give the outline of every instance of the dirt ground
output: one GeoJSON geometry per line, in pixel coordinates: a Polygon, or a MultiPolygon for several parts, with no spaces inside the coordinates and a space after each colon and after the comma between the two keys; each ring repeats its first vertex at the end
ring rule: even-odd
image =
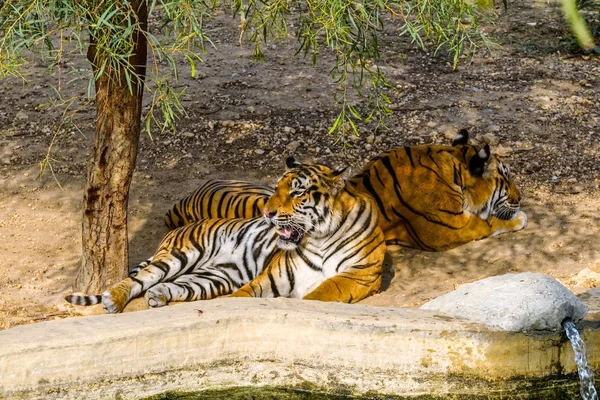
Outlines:
{"type": "MultiPolygon", "coordinates": [[[[543,2],[511,2],[508,11],[500,10],[498,19],[484,28],[502,47],[479,51],[470,64],[464,60],[454,72],[444,55],[434,58],[411,46],[407,38],[399,38],[391,23],[382,38],[380,65],[392,86],[389,92],[394,112],[387,121],[390,130],[375,132],[369,127],[361,128],[362,136],[350,139],[351,147],[335,146],[327,131],[337,113],[331,97],[335,87],[329,76],[332,55],[323,52],[317,67],[295,54],[295,40],[265,46],[266,62],[251,61],[251,47],[238,45],[237,21],[224,14],[210,24],[209,34],[218,48],[208,53],[195,80],[183,69],[180,87],[188,86],[183,102],[188,114],[178,122],[179,133],[143,134],[130,199],[130,265],[149,257],[166,231],[162,221],[165,210],[208,177],[250,179],[271,184],[282,171],[285,155],[357,169],[368,159],[387,148],[433,142],[448,143],[459,128],[468,127],[474,137],[492,142],[494,150],[510,165],[524,196],[523,208],[529,215],[529,225],[524,231],[471,243],[448,252],[430,253],[409,249],[393,249],[395,276],[388,290],[363,302],[374,305],[415,307],[462,284],[489,276],[513,272],[534,271],[552,275],[579,295],[600,285],[600,59],[570,51],[571,41],[557,6],[543,2]]],[[[93,137],[94,108],[76,112],[64,126],[54,87],[60,86],[63,98],[86,95],[86,68],[81,55],[49,74],[41,61],[34,61],[24,71],[27,83],[14,78],[0,79],[0,260],[0,329],[33,322],[101,312],[100,307],[75,308],[63,300],[71,291],[81,255],[80,224],[85,168],[93,137]],[[51,167],[38,179],[40,163],[52,142],[51,167]]]]}

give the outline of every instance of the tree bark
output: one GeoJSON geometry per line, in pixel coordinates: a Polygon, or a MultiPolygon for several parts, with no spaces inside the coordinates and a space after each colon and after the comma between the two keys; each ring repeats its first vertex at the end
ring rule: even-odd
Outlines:
{"type": "MultiPolygon", "coordinates": [[[[123,69],[116,71],[106,71],[95,81],[97,114],[95,124],[96,130],[93,150],[87,163],[87,178],[84,196],[82,231],[83,256],[82,263],[75,281],[75,290],[89,294],[100,293],[126,276],[128,265],[128,246],[127,213],[129,190],[135,165],[140,134],[143,85],[146,69],[147,47],[146,37],[138,31],[134,31],[133,38],[135,45],[135,53],[129,60],[135,71],[141,78],[137,85],[133,84],[131,92],[127,85],[123,69]]],[[[96,74],[101,61],[106,55],[96,48],[93,38],[89,46],[87,56],[92,65],[92,69],[96,74]]],[[[140,22],[141,29],[145,30],[147,22],[147,6],[144,0],[130,2],[133,10],[137,10],[137,17],[140,22]]]]}

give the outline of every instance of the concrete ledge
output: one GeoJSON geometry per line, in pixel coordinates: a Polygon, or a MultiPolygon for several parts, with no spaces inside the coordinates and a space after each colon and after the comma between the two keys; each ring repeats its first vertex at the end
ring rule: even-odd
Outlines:
{"type": "MultiPolygon", "coordinates": [[[[576,372],[572,351],[562,332],[531,334],[492,331],[484,326],[419,310],[302,301],[289,299],[242,299],[226,298],[124,314],[83,317],[21,326],[0,332],[0,398],[68,398],[77,399],[114,398],[133,399],[173,390],[196,391],[236,386],[255,386],[300,387],[357,394],[374,393],[409,397],[420,395],[477,395],[514,393],[541,379],[552,385],[552,379],[564,380],[565,376],[576,372]]],[[[600,331],[598,322],[583,322],[587,326],[582,335],[588,346],[588,361],[597,372],[600,367],[600,331]]],[[[577,380],[573,378],[571,387],[577,392],[577,380]]]]}

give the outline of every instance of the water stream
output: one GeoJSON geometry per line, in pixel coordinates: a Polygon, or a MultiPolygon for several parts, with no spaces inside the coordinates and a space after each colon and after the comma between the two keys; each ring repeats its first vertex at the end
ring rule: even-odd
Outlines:
{"type": "Polygon", "coordinates": [[[586,355],[586,349],[585,344],[581,338],[575,325],[570,318],[566,318],[562,323],[568,338],[571,342],[575,357],[575,362],[577,366],[580,383],[580,392],[583,400],[598,400],[598,395],[594,386],[594,377],[593,372],[587,362],[586,355]]]}

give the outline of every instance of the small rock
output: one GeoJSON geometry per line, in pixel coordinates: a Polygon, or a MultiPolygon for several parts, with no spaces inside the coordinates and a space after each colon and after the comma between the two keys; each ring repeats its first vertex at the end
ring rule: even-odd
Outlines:
{"type": "Polygon", "coordinates": [[[235,122],[230,120],[225,120],[221,122],[221,125],[225,127],[231,127],[235,126],[235,122]]]}
{"type": "Polygon", "coordinates": [[[487,129],[492,132],[500,132],[501,128],[499,125],[489,125],[487,129]]]}
{"type": "Polygon", "coordinates": [[[210,175],[211,171],[206,167],[201,166],[197,168],[197,173],[200,175],[205,176],[210,175]]]}
{"type": "Polygon", "coordinates": [[[443,135],[445,139],[452,141],[456,137],[457,133],[457,131],[453,128],[448,128],[443,131],[443,135]]]}
{"type": "Polygon", "coordinates": [[[29,117],[27,113],[22,110],[18,112],[15,117],[20,120],[25,120],[29,119],[29,117]]]}
{"type": "Polygon", "coordinates": [[[291,142],[286,145],[286,150],[287,150],[291,152],[295,152],[298,148],[300,145],[300,143],[296,141],[292,142],[291,142]]]}
{"type": "Polygon", "coordinates": [[[430,121],[425,125],[429,128],[434,128],[438,125],[437,123],[433,121],[430,121]]]}
{"type": "Polygon", "coordinates": [[[495,135],[491,133],[488,133],[483,135],[482,134],[481,138],[483,141],[491,146],[496,146],[498,145],[500,141],[499,140],[495,135]]]}
{"type": "Polygon", "coordinates": [[[192,138],[196,136],[191,132],[185,131],[187,132],[182,132],[182,136],[183,136],[187,138],[192,138]]]}
{"type": "Polygon", "coordinates": [[[284,132],[287,133],[292,134],[296,132],[294,128],[287,126],[286,125],[283,129],[284,132]]]}
{"type": "Polygon", "coordinates": [[[575,194],[577,194],[583,192],[584,188],[582,186],[576,185],[578,186],[574,186],[570,189],[570,193],[575,194]]]}
{"type": "Polygon", "coordinates": [[[555,175],[551,177],[551,179],[553,183],[557,183],[558,181],[558,177],[555,175]]]}
{"type": "Polygon", "coordinates": [[[3,165],[9,165],[11,164],[11,160],[10,157],[5,157],[1,159],[0,162],[3,165]]]}
{"type": "Polygon", "coordinates": [[[248,106],[247,109],[248,113],[254,113],[255,109],[253,106],[248,106]]]}
{"type": "Polygon", "coordinates": [[[258,149],[254,150],[254,153],[257,155],[263,155],[265,152],[265,150],[261,149],[258,149]]]}
{"type": "Polygon", "coordinates": [[[513,149],[511,147],[507,147],[500,146],[496,147],[494,153],[498,156],[503,157],[511,155],[513,153],[513,149]]]}

